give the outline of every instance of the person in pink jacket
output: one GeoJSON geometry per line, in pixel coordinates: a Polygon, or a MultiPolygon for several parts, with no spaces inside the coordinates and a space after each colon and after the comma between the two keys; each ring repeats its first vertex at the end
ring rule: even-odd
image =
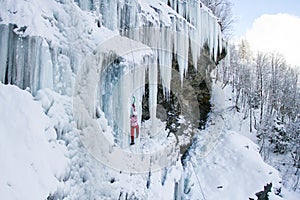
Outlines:
{"type": "Polygon", "coordinates": [[[130,145],[134,145],[135,144],[134,141],[134,130],[136,130],[136,138],[138,138],[139,134],[139,128],[137,116],[137,113],[135,109],[135,105],[133,104],[132,103],[132,107],[130,119],[131,133],[131,141],[130,145]]]}

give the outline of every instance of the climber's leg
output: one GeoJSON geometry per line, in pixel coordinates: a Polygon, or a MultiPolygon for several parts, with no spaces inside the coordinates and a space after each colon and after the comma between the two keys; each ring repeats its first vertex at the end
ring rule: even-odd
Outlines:
{"type": "Polygon", "coordinates": [[[136,129],[136,138],[140,137],[139,136],[139,126],[137,124],[136,129]]]}
{"type": "Polygon", "coordinates": [[[134,143],[134,127],[131,127],[131,141],[130,145],[133,145],[134,143]]]}

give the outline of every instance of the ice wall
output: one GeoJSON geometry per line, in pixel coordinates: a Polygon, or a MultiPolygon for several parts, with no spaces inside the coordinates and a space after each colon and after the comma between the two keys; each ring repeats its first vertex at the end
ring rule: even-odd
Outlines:
{"type": "Polygon", "coordinates": [[[172,60],[174,55],[178,62],[182,81],[187,70],[190,50],[194,67],[197,68],[197,63],[204,45],[208,47],[212,58],[216,60],[223,47],[220,27],[216,19],[209,10],[199,1],[192,0],[188,1],[174,1],[142,0],[134,1],[112,0],[99,0],[51,1],[27,1],[23,4],[19,3],[15,1],[3,1],[1,8],[1,34],[0,38],[1,44],[0,78],[1,82],[16,84],[22,88],[30,87],[33,93],[40,88],[48,87],[65,94],[70,94],[73,79],[84,55],[89,52],[105,39],[106,34],[102,34],[106,27],[132,39],[143,43],[151,47],[156,53],[159,66],[160,78],[164,86],[165,94],[168,95],[170,89],[172,60]],[[41,80],[47,75],[48,81],[41,80]]]}
{"type": "Polygon", "coordinates": [[[47,43],[43,38],[39,37],[23,37],[22,35],[18,35],[12,30],[18,28],[14,25],[10,24],[8,26],[4,25],[0,25],[0,33],[2,37],[0,41],[1,51],[0,75],[1,79],[4,83],[8,83],[17,85],[22,88],[28,87],[29,85],[34,92],[38,88],[47,88],[45,87],[53,88],[53,79],[52,64],[50,52],[47,43]]]}
{"type": "MultiPolygon", "coordinates": [[[[202,5],[200,1],[185,1],[173,0],[169,1],[147,0],[48,0],[5,0],[1,2],[0,13],[0,82],[15,84],[22,88],[29,87],[34,95],[40,88],[50,88],[61,94],[71,95],[78,69],[86,56],[100,45],[115,35],[120,35],[130,38],[126,43],[117,43],[135,50],[142,43],[152,49],[151,56],[139,55],[136,51],[130,52],[130,56],[115,51],[116,57],[126,58],[124,62],[118,63],[112,63],[100,77],[100,90],[102,107],[109,121],[117,120],[121,129],[128,132],[130,101],[132,93],[136,96],[137,102],[141,102],[144,91],[143,87],[147,78],[150,84],[149,91],[150,113],[152,122],[155,126],[157,95],[157,82],[161,79],[166,97],[169,93],[172,76],[172,60],[176,59],[179,65],[180,79],[183,80],[188,68],[188,61],[192,61],[196,69],[203,47],[207,45],[211,59],[216,60],[223,47],[220,27],[216,19],[206,7],[202,5]],[[117,86],[109,92],[114,78],[118,78],[117,86]],[[148,69],[148,77],[145,76],[148,69]]],[[[115,135],[123,146],[127,145],[125,137],[115,135]]],[[[102,55],[102,60],[108,59],[108,52],[102,55]]],[[[95,111],[93,105],[88,108],[91,113],[95,111]]],[[[139,116],[141,116],[141,106],[139,103],[138,108],[139,116]]],[[[90,63],[95,64],[92,60],[90,63]]]]}
{"type": "MultiPolygon", "coordinates": [[[[133,40],[144,44],[152,49],[154,56],[150,59],[144,59],[142,63],[134,59],[136,52],[137,45],[130,46],[128,50],[133,56],[127,58],[127,62],[123,66],[129,75],[124,77],[123,83],[129,84],[128,88],[145,83],[145,70],[148,70],[149,89],[150,115],[155,125],[157,93],[157,83],[161,80],[165,95],[169,96],[172,77],[172,60],[176,59],[179,66],[180,78],[182,82],[188,69],[188,61],[193,62],[195,69],[197,67],[203,46],[208,46],[210,57],[216,60],[223,47],[220,27],[217,20],[205,6],[199,1],[177,1],[139,0],[135,1],[111,0],[101,0],[93,1],[89,0],[61,1],[32,0],[26,1],[22,4],[14,0],[2,3],[1,9],[0,43],[1,47],[0,54],[0,82],[15,84],[22,88],[29,87],[34,95],[40,88],[50,88],[61,94],[71,95],[78,68],[84,60],[86,55],[103,42],[108,41],[111,36],[120,34],[133,40]]],[[[102,106],[103,109],[111,109],[107,111],[108,117],[112,122],[113,115],[123,124],[128,124],[127,108],[130,108],[130,98],[120,83],[120,88],[115,91],[123,97],[114,105],[120,105],[125,114],[119,116],[116,111],[111,113],[113,105],[102,106]]],[[[143,89],[137,95],[138,100],[142,99],[143,89]]],[[[112,97],[107,97],[110,88],[106,86],[107,90],[103,92],[107,94],[103,99],[112,97]]],[[[114,64],[113,68],[123,68],[118,64],[114,64]]],[[[111,79],[106,79],[107,83],[111,83],[111,79]]],[[[127,55],[117,55],[123,57],[127,55]]]]}
{"type": "Polygon", "coordinates": [[[156,116],[157,105],[158,75],[158,68],[157,59],[151,48],[143,44],[127,38],[125,37],[121,37],[122,39],[115,38],[114,41],[117,41],[118,46],[112,45],[109,51],[115,54],[115,58],[111,58],[112,61],[98,67],[101,68],[99,89],[97,89],[99,102],[98,105],[100,105],[105,114],[109,124],[114,129],[115,142],[122,147],[128,147],[129,143],[130,128],[129,123],[131,105],[134,101],[138,114],[138,121],[141,126],[142,112],[142,104],[143,96],[145,93],[145,85],[149,83],[149,110],[151,121],[151,128],[149,132],[151,135],[156,135],[159,130],[156,125],[157,121],[156,116]],[[139,52],[132,53],[127,51],[129,46],[139,47],[139,52]],[[122,57],[118,57],[122,48],[124,53],[122,57]]]}
{"type": "MultiPolygon", "coordinates": [[[[29,0],[21,4],[16,0],[3,2],[1,8],[0,43],[1,47],[0,54],[0,81],[6,83],[15,84],[22,88],[29,87],[34,95],[40,88],[50,88],[61,94],[71,95],[78,68],[84,60],[86,55],[103,42],[107,41],[114,35],[121,35],[143,44],[151,48],[153,52],[151,59],[144,59],[142,63],[134,59],[137,46],[133,45],[127,50],[133,54],[132,58],[128,57],[124,67],[132,76],[124,76],[129,80],[121,80],[127,84],[132,84],[128,88],[145,83],[145,70],[148,69],[150,111],[150,116],[155,125],[157,93],[157,83],[161,80],[165,95],[169,96],[172,77],[172,60],[176,59],[178,64],[181,82],[183,82],[184,76],[188,69],[189,60],[197,67],[203,46],[207,46],[212,59],[216,60],[223,47],[220,27],[217,20],[205,6],[199,1],[176,1],[140,0],[134,1],[112,0],[101,0],[93,1],[89,0],[63,1],[29,0]],[[141,67],[131,68],[136,65],[141,67]],[[141,78],[136,83],[137,77],[141,78]]],[[[121,86],[117,91],[122,97],[117,105],[122,105],[121,110],[126,110],[125,114],[117,119],[124,124],[128,124],[127,107],[130,107],[129,98],[121,86]],[[126,101],[126,105],[121,104],[126,101]]],[[[143,90],[136,95],[139,101],[142,97],[143,90]]],[[[117,64],[112,68],[122,67],[117,64]]],[[[127,55],[117,55],[123,57],[127,55]]]]}
{"type": "MultiPolygon", "coordinates": [[[[0,44],[0,53],[1,57],[0,66],[0,81],[4,83],[17,85],[23,89],[29,87],[31,91],[34,95],[38,89],[45,88],[49,88],[63,94],[71,95],[72,91],[72,75],[73,71],[71,67],[72,52],[68,56],[62,51],[69,51],[58,46],[54,46],[45,38],[37,36],[25,36],[21,34],[17,34],[15,30],[20,28],[13,24],[5,25],[1,24],[0,27],[0,33],[1,37],[0,44]]],[[[77,59],[73,59],[74,62],[77,59]]]]}
{"type": "Polygon", "coordinates": [[[169,7],[166,2],[156,1],[111,1],[108,5],[105,0],[100,3],[105,9],[101,10],[103,21],[103,25],[113,30],[117,30],[122,35],[143,43],[152,48],[157,59],[158,63],[158,68],[154,67],[149,71],[149,82],[153,81],[150,85],[150,115],[151,119],[155,119],[156,115],[156,109],[157,89],[152,86],[158,83],[158,72],[159,72],[165,95],[169,95],[172,76],[172,59],[176,59],[178,63],[181,82],[183,82],[184,76],[188,70],[189,52],[192,56],[192,62],[196,70],[202,50],[205,45],[208,47],[210,57],[215,61],[223,49],[223,45],[220,27],[215,16],[212,15],[211,11],[207,8],[199,1],[171,1],[169,7]],[[109,13],[114,13],[113,18],[109,13]]]}
{"type": "Polygon", "coordinates": [[[139,41],[151,47],[157,54],[157,58],[159,62],[160,77],[164,86],[165,94],[168,95],[170,87],[171,78],[172,60],[173,54],[179,65],[179,71],[181,75],[181,81],[188,68],[189,50],[192,56],[192,62],[196,70],[198,63],[204,44],[208,47],[211,58],[216,62],[218,55],[223,51],[223,45],[220,26],[216,17],[212,15],[211,11],[199,1],[192,0],[188,1],[180,1],[174,0],[161,2],[163,1],[120,1],[114,0],[109,2],[101,0],[99,11],[102,14],[103,26],[119,31],[121,35],[126,36],[134,40],[139,41]],[[169,1],[170,6],[166,5],[169,1]]]}
{"type": "MultiPolygon", "coordinates": [[[[72,95],[72,89],[77,71],[86,55],[94,49],[105,39],[116,34],[108,29],[99,27],[101,18],[100,13],[84,11],[77,6],[75,2],[71,0],[52,1],[42,0],[30,0],[28,1],[10,0],[1,1],[0,14],[0,82],[14,84],[24,89],[28,87],[34,95],[40,88],[50,88],[61,94],[72,95]]],[[[93,5],[95,7],[96,0],[93,5]]]]}

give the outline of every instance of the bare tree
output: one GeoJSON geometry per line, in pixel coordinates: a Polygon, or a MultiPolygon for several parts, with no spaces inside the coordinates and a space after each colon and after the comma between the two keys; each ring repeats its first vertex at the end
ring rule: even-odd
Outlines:
{"type": "Polygon", "coordinates": [[[232,8],[233,4],[230,1],[226,0],[201,0],[202,3],[212,10],[213,14],[218,17],[221,28],[221,30],[227,39],[231,37],[232,33],[232,28],[234,21],[234,19],[232,13],[232,8]]]}
{"type": "Polygon", "coordinates": [[[284,57],[277,53],[265,53],[259,52],[254,58],[248,47],[247,41],[243,41],[239,44],[230,46],[230,64],[226,66],[220,71],[222,75],[220,80],[223,81],[224,87],[230,83],[232,86],[232,90],[236,111],[244,114],[243,120],[249,119],[250,132],[253,131],[257,136],[260,148],[260,152],[264,160],[278,169],[283,171],[284,184],[291,189],[300,191],[300,119],[300,82],[299,80],[300,70],[289,67],[286,63],[284,57]],[[256,130],[252,129],[253,126],[256,130]]]}

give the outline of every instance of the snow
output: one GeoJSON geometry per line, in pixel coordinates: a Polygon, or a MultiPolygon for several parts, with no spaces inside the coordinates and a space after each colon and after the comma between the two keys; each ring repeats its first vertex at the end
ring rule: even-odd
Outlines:
{"type": "MultiPolygon", "coordinates": [[[[234,196],[234,199],[247,199],[250,197],[255,198],[254,194],[262,190],[264,185],[269,182],[273,182],[273,188],[280,188],[280,178],[278,172],[273,168],[263,162],[258,152],[258,146],[245,137],[233,132],[228,131],[221,136],[218,140],[218,144],[215,146],[213,151],[205,157],[196,161],[193,161],[195,166],[195,170],[202,185],[203,192],[208,199],[230,199],[234,196]],[[223,188],[217,188],[221,186],[223,188]]],[[[191,199],[195,199],[196,196],[191,195],[191,199]]],[[[197,153],[193,156],[197,158],[197,153]]],[[[199,188],[195,189],[199,191],[199,188]]],[[[198,195],[199,193],[193,194],[198,195]]],[[[197,152],[196,148],[195,152],[197,152]]]]}
{"type": "MultiPolygon", "coordinates": [[[[163,199],[173,196],[174,190],[174,180],[177,181],[181,175],[182,168],[179,160],[175,161],[173,165],[160,170],[155,167],[156,163],[161,159],[155,158],[152,159],[153,168],[146,166],[147,172],[145,173],[127,172],[118,168],[114,168],[98,159],[96,160],[94,154],[90,154],[82,144],[79,136],[83,132],[77,129],[72,113],[72,102],[70,97],[60,95],[48,89],[38,91],[36,98],[41,102],[43,108],[50,120],[51,124],[57,131],[60,138],[65,141],[68,151],[68,157],[71,161],[64,179],[64,185],[59,187],[54,196],[55,198],[76,199],[86,198],[93,199],[125,199],[126,195],[140,199],[152,199],[156,197],[163,199]]],[[[170,147],[176,140],[174,136],[170,135],[168,141],[163,133],[150,138],[147,132],[151,130],[151,125],[150,121],[146,121],[141,127],[140,141],[132,147],[127,146],[124,150],[129,153],[143,154],[146,160],[147,154],[152,153],[159,148],[163,150],[165,145],[174,152],[170,147]]],[[[113,137],[110,133],[111,129],[103,112],[97,107],[97,123],[108,141],[111,142],[113,137]]],[[[158,124],[160,130],[164,130],[165,124],[158,120],[158,124]]],[[[124,159],[123,163],[132,162],[130,159],[124,159]]],[[[176,158],[173,153],[169,156],[176,158]]]]}
{"type": "MultiPolygon", "coordinates": [[[[281,178],[275,169],[264,163],[258,152],[258,146],[246,137],[232,130],[236,126],[222,126],[222,132],[211,139],[216,139],[212,149],[208,149],[211,136],[204,135],[215,132],[218,125],[213,123],[221,113],[225,121],[232,120],[231,115],[226,114],[226,106],[230,105],[228,93],[222,94],[221,85],[215,84],[213,88],[212,102],[215,106],[210,118],[211,124],[204,130],[199,132],[189,155],[185,161],[186,165],[182,166],[179,159],[169,167],[137,174],[116,171],[108,166],[101,163],[93,158],[82,145],[79,139],[79,131],[76,127],[72,114],[72,105],[70,97],[60,95],[48,89],[39,91],[34,99],[28,92],[22,91],[14,86],[7,86],[1,85],[0,95],[1,99],[1,113],[5,113],[0,123],[1,129],[10,134],[1,134],[1,141],[6,141],[1,144],[1,159],[6,161],[1,171],[1,188],[1,194],[4,194],[5,199],[20,198],[14,195],[36,199],[46,198],[50,194],[57,198],[66,199],[90,198],[101,199],[115,199],[120,197],[124,200],[128,196],[144,199],[171,199],[175,198],[192,199],[199,199],[204,195],[206,199],[246,199],[250,197],[255,198],[255,193],[262,190],[264,185],[270,182],[274,183],[270,199],[298,199],[297,195],[286,190],[280,185],[281,178]],[[281,197],[275,194],[276,188],[282,188],[281,197]],[[12,174],[11,166],[24,166],[21,168],[15,168],[12,174]],[[64,149],[59,143],[60,140],[66,146],[64,149]],[[64,179],[64,184],[59,183],[60,179],[64,179]],[[47,113],[47,118],[43,113],[47,113]],[[6,120],[12,118],[16,120],[6,120]],[[66,164],[68,169],[66,174],[66,164]]],[[[141,127],[140,141],[132,148],[124,149],[129,152],[139,151],[150,152],[159,147],[165,145],[163,135],[157,135],[154,139],[145,133],[151,130],[151,121],[146,121],[141,127]]],[[[108,141],[112,142],[113,135],[107,134],[112,131],[102,110],[97,110],[99,117],[97,121],[102,129],[108,141]]],[[[164,122],[158,122],[159,129],[164,127],[164,122]]],[[[181,123],[185,122],[184,118],[180,118],[181,123]]]]}
{"type": "Polygon", "coordinates": [[[265,163],[259,153],[259,149],[258,145],[254,143],[254,139],[249,132],[249,127],[245,128],[247,122],[243,122],[242,117],[238,113],[234,113],[230,108],[232,105],[231,99],[232,97],[230,85],[223,90],[220,83],[218,82],[212,84],[212,97],[211,102],[214,106],[209,118],[209,122],[205,130],[199,131],[187,158],[185,170],[186,186],[185,191],[189,191],[185,196],[186,199],[196,199],[200,196],[204,199],[247,199],[252,198],[256,199],[255,193],[263,190],[263,188],[268,182],[273,184],[269,199],[298,199],[300,195],[286,190],[281,184],[282,180],[278,171],[269,165],[265,163]],[[276,195],[278,189],[282,190],[280,196],[276,195]]]}
{"type": "Polygon", "coordinates": [[[46,199],[49,194],[55,192],[64,173],[67,164],[67,160],[65,156],[67,149],[56,140],[55,130],[49,125],[49,121],[43,111],[39,102],[33,100],[31,94],[14,86],[0,84],[0,108],[1,118],[0,128],[1,132],[0,137],[0,159],[2,160],[0,174],[0,190],[1,198],[6,199],[46,199]]]}

